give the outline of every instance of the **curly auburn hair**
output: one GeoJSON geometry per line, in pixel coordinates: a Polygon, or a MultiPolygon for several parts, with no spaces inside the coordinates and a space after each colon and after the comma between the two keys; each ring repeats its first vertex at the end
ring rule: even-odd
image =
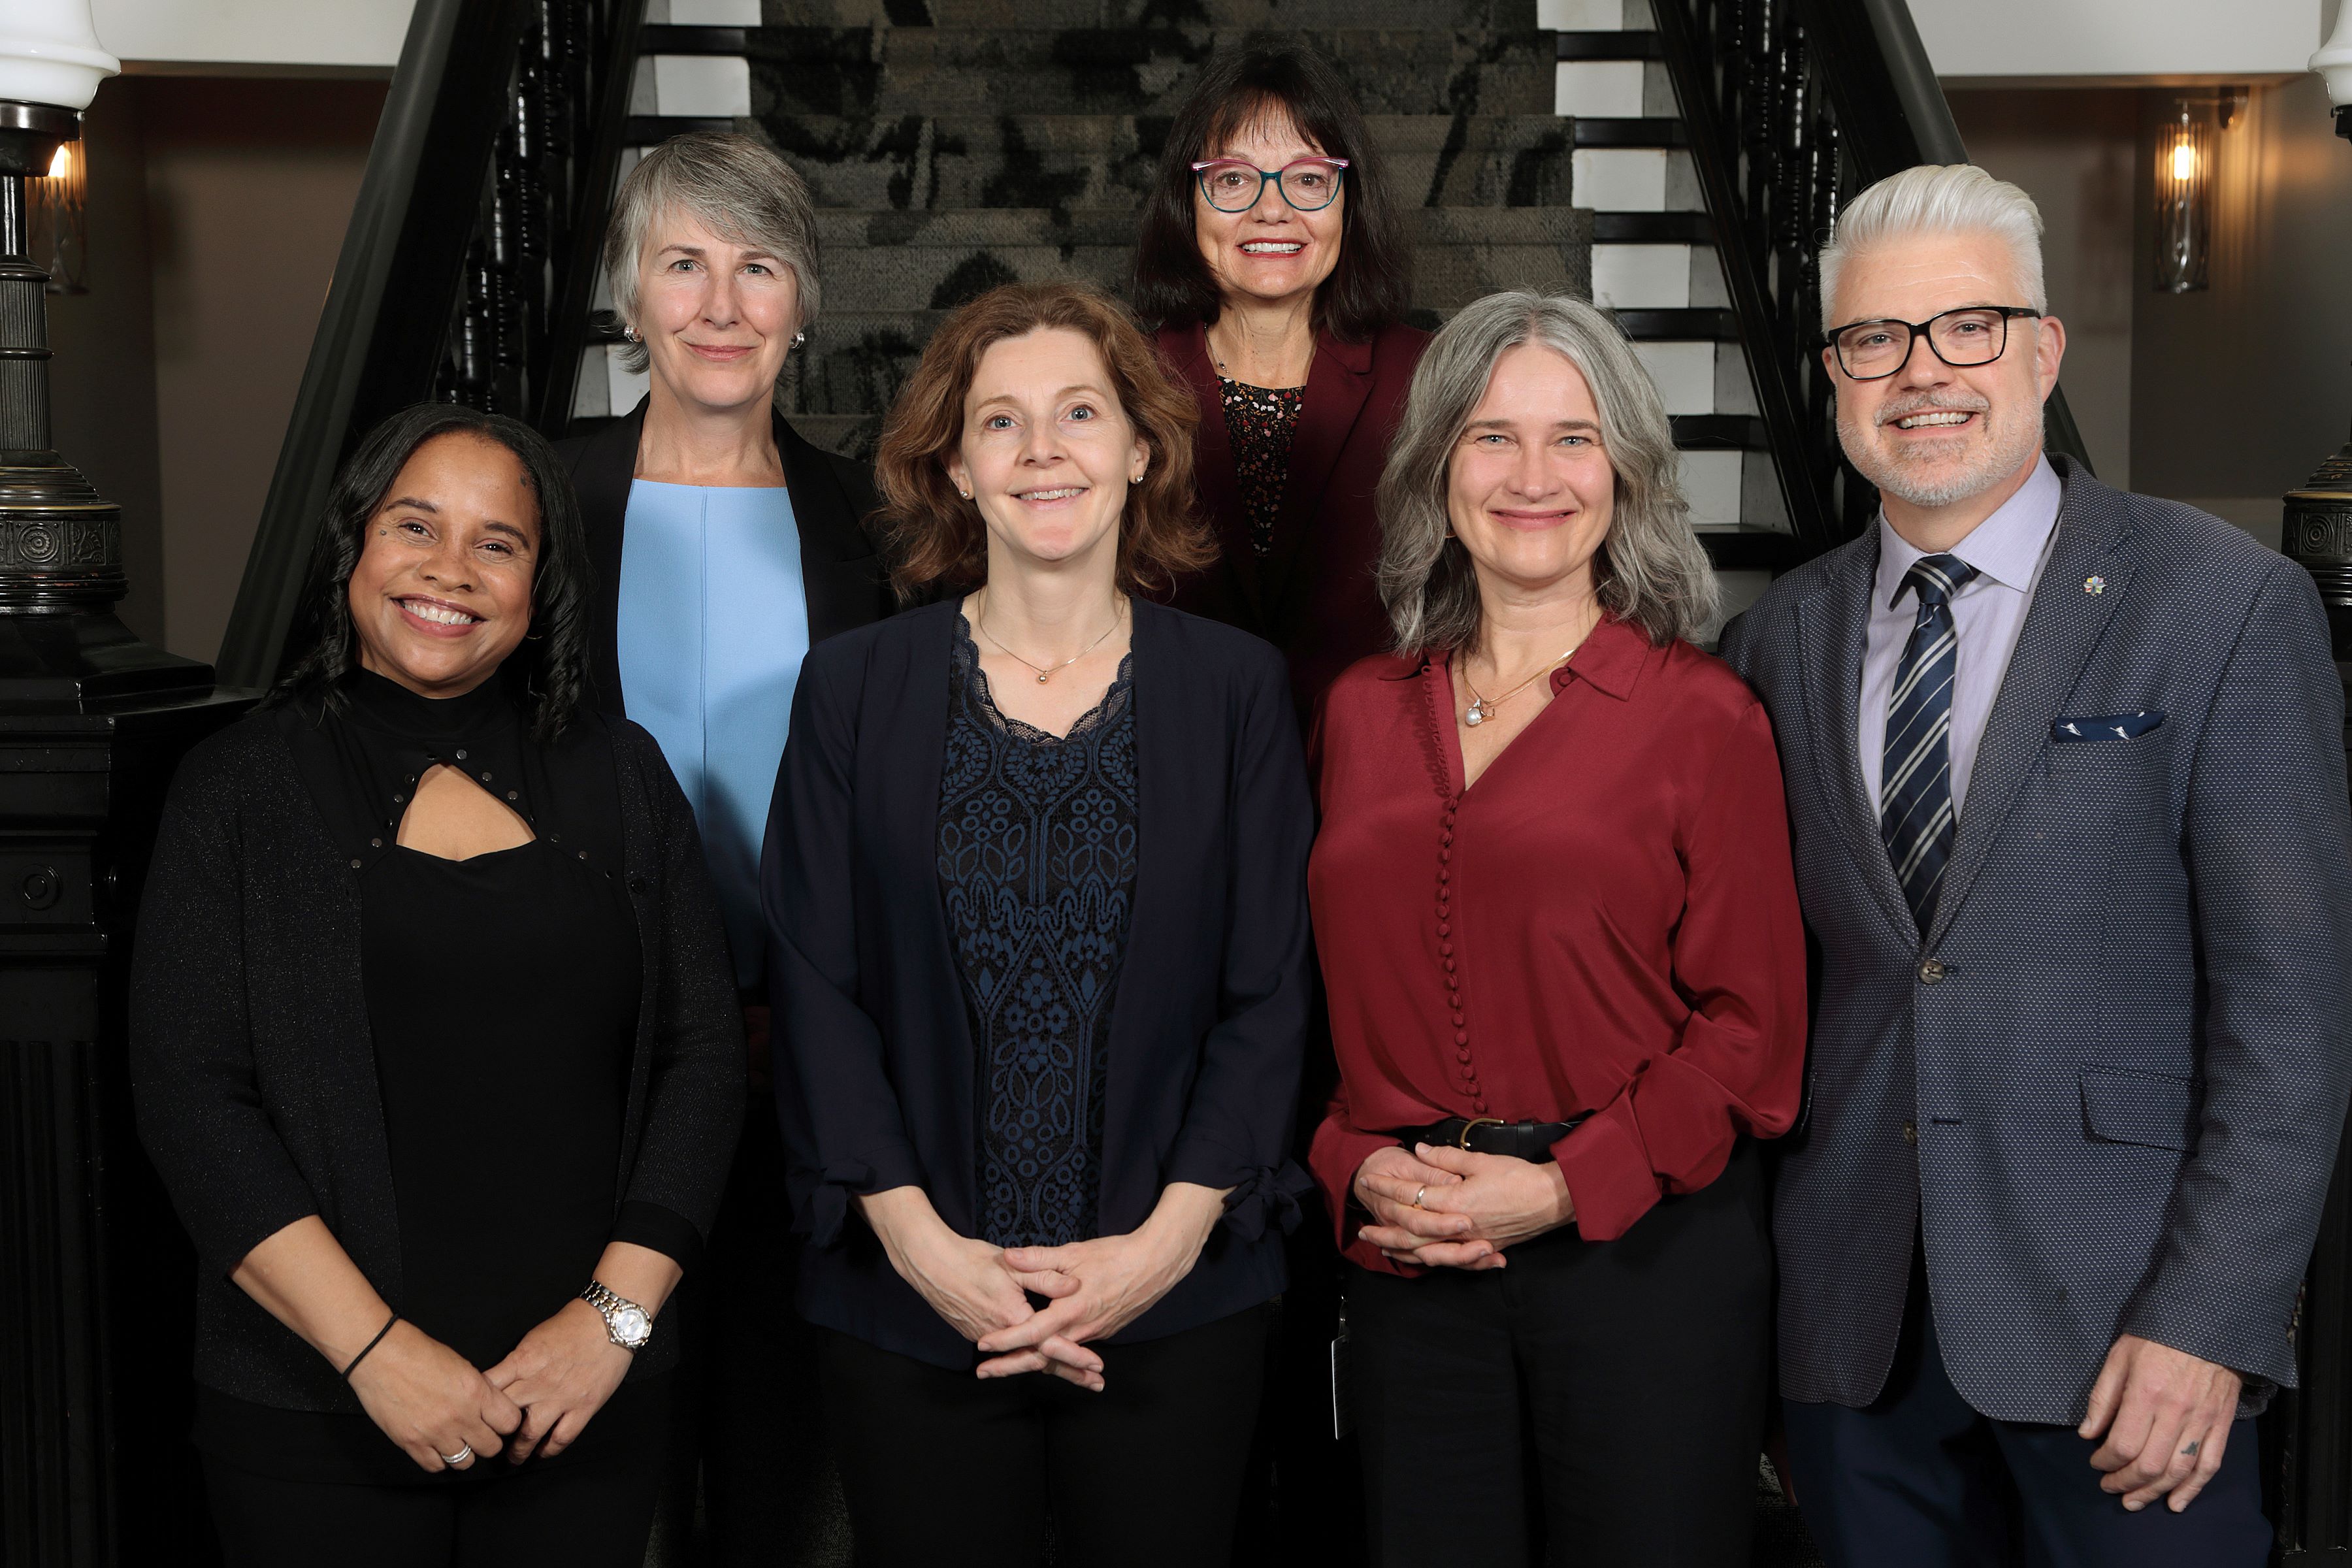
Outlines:
{"type": "Polygon", "coordinates": [[[958,309],[934,333],[888,415],[875,455],[882,530],[892,562],[891,583],[902,600],[979,586],[986,578],[987,533],[976,504],[961,497],[946,468],[963,435],[965,401],[984,353],[998,342],[1049,329],[1076,331],[1093,342],[1107,365],[1112,395],[1150,455],[1145,475],[1129,489],[1120,524],[1116,578],[1121,592],[1154,595],[1213,561],[1217,547],[1194,507],[1193,436],[1201,416],[1191,393],[1171,383],[1152,345],[1125,307],[1093,284],[1058,281],[1003,284],[958,309]]]}

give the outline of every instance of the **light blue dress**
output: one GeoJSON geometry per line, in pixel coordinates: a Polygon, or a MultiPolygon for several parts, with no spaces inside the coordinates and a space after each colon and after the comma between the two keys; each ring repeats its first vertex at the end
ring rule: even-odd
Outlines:
{"type": "Polygon", "coordinates": [[[618,658],[625,712],[656,738],[696,813],[740,984],[749,989],[761,978],[764,938],[757,889],[759,858],[800,668],[810,643],[798,529],[787,489],[682,486],[635,479],[626,508],[619,590],[618,658]]]}

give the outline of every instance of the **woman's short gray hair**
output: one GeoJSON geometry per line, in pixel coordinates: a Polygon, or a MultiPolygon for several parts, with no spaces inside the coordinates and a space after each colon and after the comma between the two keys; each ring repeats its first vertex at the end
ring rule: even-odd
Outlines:
{"type": "Polygon", "coordinates": [[[1838,327],[1836,285],[1845,261],[1887,240],[1913,236],[1991,235],[2003,242],[2012,255],[2024,302],[2041,313],[2048,310],[2042,243],[2043,224],[2036,204],[2023,189],[1970,164],[1916,165],[1874,183],[1848,202],[1819,255],[1823,331],[1838,327]]]}
{"type": "MultiPolygon", "coordinates": [[[[763,249],[790,268],[795,278],[799,315],[794,330],[804,330],[816,319],[821,302],[816,217],[805,180],[776,152],[752,137],[733,132],[690,132],[670,138],[646,154],[621,183],[604,247],[604,263],[616,313],[625,327],[637,324],[639,259],[654,225],[666,212],[682,212],[732,243],[763,249]]],[[[631,372],[643,373],[649,358],[642,342],[623,345],[624,361],[631,372]]]]}
{"type": "Polygon", "coordinates": [[[1399,651],[1410,655],[1461,649],[1475,644],[1482,619],[1474,564],[1449,526],[1449,460],[1503,353],[1521,344],[1537,343],[1562,354],[1582,374],[1598,409],[1601,444],[1616,475],[1612,520],[1594,562],[1595,584],[1603,608],[1642,629],[1654,644],[1705,637],[1718,616],[1720,594],[1709,560],[1688,521],[1670,422],[1654,384],[1618,326],[1601,310],[1575,298],[1521,290],[1489,295],[1461,310],[1436,334],[1418,364],[1376,498],[1383,542],[1377,576],[1399,651]]]}

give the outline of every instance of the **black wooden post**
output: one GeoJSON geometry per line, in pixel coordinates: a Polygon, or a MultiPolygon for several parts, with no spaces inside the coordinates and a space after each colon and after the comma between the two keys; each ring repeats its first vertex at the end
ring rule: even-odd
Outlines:
{"type": "Polygon", "coordinates": [[[44,173],[59,144],[79,138],[79,115],[58,106],[0,101],[0,1562],[26,1568],[109,1568],[112,1564],[203,1563],[213,1557],[186,1437],[191,1254],[131,1130],[125,1068],[124,968],[139,882],[171,770],[189,744],[242,710],[250,699],[215,691],[211,668],[143,645],[112,614],[124,591],[119,511],[50,447],[44,269],[26,258],[24,177],[44,173]]]}

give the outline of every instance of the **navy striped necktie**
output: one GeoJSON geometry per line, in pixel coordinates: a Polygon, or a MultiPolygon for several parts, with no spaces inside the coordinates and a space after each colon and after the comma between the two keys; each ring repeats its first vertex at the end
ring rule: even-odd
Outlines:
{"type": "Polygon", "coordinates": [[[1949,553],[1925,556],[1911,565],[1895,595],[1899,604],[1903,587],[1915,590],[1919,600],[1916,621],[1898,668],[1889,705],[1882,777],[1881,830],[1892,862],[1922,934],[1932,922],[1943,872],[1956,837],[1956,816],[1951,782],[1949,732],[1958,643],[1949,600],[1978,574],[1975,568],[1949,553]]]}

